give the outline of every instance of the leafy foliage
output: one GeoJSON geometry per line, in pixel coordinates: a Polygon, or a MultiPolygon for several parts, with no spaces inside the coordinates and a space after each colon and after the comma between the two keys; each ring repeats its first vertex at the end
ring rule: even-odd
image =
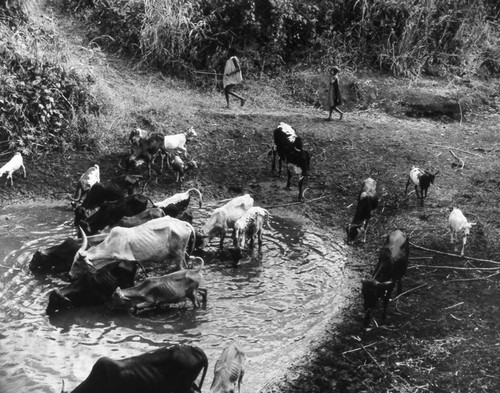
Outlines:
{"type": "Polygon", "coordinates": [[[9,147],[22,149],[26,154],[46,150],[58,150],[72,147],[77,148],[87,147],[92,144],[85,136],[88,130],[86,115],[99,113],[99,106],[96,100],[88,91],[89,81],[82,78],[73,72],[67,72],[59,66],[46,62],[22,56],[16,52],[12,44],[8,43],[0,46],[0,141],[8,143],[9,147]]]}

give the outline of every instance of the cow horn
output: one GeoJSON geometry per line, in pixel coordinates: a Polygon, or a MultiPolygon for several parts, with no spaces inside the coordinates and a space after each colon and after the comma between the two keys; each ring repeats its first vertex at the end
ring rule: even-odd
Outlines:
{"type": "Polygon", "coordinates": [[[62,386],[61,393],[66,393],[65,389],[64,391],[65,384],[64,379],[62,379],[62,386]]]}
{"type": "Polygon", "coordinates": [[[82,236],[82,244],[78,252],[82,252],[86,250],[88,245],[88,241],[86,233],[83,230],[79,225],[79,230],[82,236]]]}

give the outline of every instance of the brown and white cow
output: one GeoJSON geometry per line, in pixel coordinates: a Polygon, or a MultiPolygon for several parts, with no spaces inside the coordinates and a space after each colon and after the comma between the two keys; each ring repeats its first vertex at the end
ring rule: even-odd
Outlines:
{"type": "Polygon", "coordinates": [[[158,208],[149,208],[142,212],[130,217],[126,216],[121,219],[115,226],[122,227],[126,227],[128,228],[137,226],[145,223],[151,220],[158,218],[166,216],[162,209],[158,208]]]}
{"type": "MultiPolygon", "coordinates": [[[[173,258],[178,268],[186,268],[185,256],[191,237],[196,238],[194,228],[187,222],[166,216],[149,221],[141,225],[129,228],[117,227],[113,228],[103,242],[87,250],[87,236],[82,232],[83,239],[82,246],[76,254],[69,273],[71,279],[75,279],[85,272],[98,270],[107,264],[117,260],[128,260],[141,262],[162,263],[168,258],[173,258]]],[[[193,251],[194,241],[189,253],[193,251]]]]}
{"type": "Polygon", "coordinates": [[[76,186],[75,195],[72,199],[72,206],[75,207],[82,201],[92,186],[100,181],[100,171],[99,166],[96,164],[91,167],[87,169],[87,170],[80,178],[76,186]]]}
{"type": "Polygon", "coordinates": [[[184,345],[176,345],[169,347],[165,347],[136,356],[119,360],[115,360],[105,357],[98,359],[87,378],[71,392],[75,393],[160,393],[164,392],[181,393],[201,392],[202,387],[208,366],[208,359],[203,350],[196,346],[184,345]],[[200,382],[196,384],[197,379],[201,372],[200,382]]]}
{"type": "Polygon", "coordinates": [[[234,393],[237,387],[239,393],[241,390],[241,383],[244,375],[245,355],[243,351],[241,351],[235,343],[231,343],[227,348],[225,348],[215,365],[214,370],[214,378],[210,389],[210,393],[234,393]]]}
{"type": "MultiPolygon", "coordinates": [[[[199,233],[204,236],[208,236],[209,243],[213,237],[220,236],[220,247],[222,250],[225,236],[227,231],[234,228],[235,222],[239,219],[253,206],[254,200],[250,195],[247,194],[234,198],[224,205],[214,210],[206,223],[199,233]]],[[[235,248],[236,246],[235,234],[233,230],[233,239],[235,248]]]]}
{"type": "Polygon", "coordinates": [[[193,269],[184,269],[159,277],[151,277],[147,278],[139,284],[126,289],[117,288],[112,297],[113,304],[116,306],[131,308],[137,311],[151,307],[156,307],[165,304],[173,304],[187,299],[191,300],[195,308],[200,307],[200,302],[198,298],[198,291],[202,294],[203,302],[206,302],[206,289],[200,289],[199,287],[202,280],[202,269],[204,265],[203,259],[199,257],[195,257],[193,262],[199,262],[198,267],[193,269]]]}

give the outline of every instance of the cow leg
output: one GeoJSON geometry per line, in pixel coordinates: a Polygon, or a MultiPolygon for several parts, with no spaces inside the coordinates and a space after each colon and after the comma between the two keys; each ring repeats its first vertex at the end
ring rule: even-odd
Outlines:
{"type": "Polygon", "coordinates": [[[369,221],[367,219],[363,224],[363,238],[362,242],[365,243],[366,243],[367,231],[369,221]]]}
{"type": "Polygon", "coordinates": [[[394,285],[393,283],[391,286],[386,289],[385,294],[383,300],[383,308],[382,319],[385,320],[387,316],[387,310],[390,298],[394,285]]]}
{"type": "Polygon", "coordinates": [[[197,292],[201,294],[203,304],[206,304],[207,300],[207,289],[205,288],[198,288],[197,292]]]}
{"type": "Polygon", "coordinates": [[[143,310],[150,307],[154,305],[155,304],[147,301],[145,301],[140,303],[139,303],[132,308],[134,312],[139,312],[137,311],[143,310]]]}
{"type": "Polygon", "coordinates": [[[287,180],[286,189],[290,189],[291,187],[291,181],[292,173],[290,169],[288,169],[287,172],[287,180]]]}
{"type": "Polygon", "coordinates": [[[190,299],[193,304],[194,309],[195,308],[199,308],[200,306],[200,302],[197,295],[197,291],[196,290],[186,296],[188,297],[186,298],[190,299]]]}
{"type": "Polygon", "coordinates": [[[280,156],[279,161],[279,169],[278,174],[279,178],[281,176],[282,168],[282,159],[280,156]]]}
{"type": "Polygon", "coordinates": [[[467,238],[468,237],[464,235],[463,240],[463,242],[461,251],[461,255],[463,258],[464,254],[464,249],[466,244],[467,238]]]}
{"type": "Polygon", "coordinates": [[[418,189],[418,186],[416,185],[414,186],[417,198],[418,200],[420,197],[420,193],[418,189]]]}
{"type": "Polygon", "coordinates": [[[259,250],[261,249],[262,245],[262,241],[263,237],[262,232],[262,227],[258,232],[257,237],[258,235],[258,244],[259,250]]]}
{"type": "Polygon", "coordinates": [[[222,251],[223,247],[224,240],[226,233],[226,231],[224,230],[222,230],[220,234],[220,248],[222,251]]]}
{"type": "Polygon", "coordinates": [[[276,169],[276,150],[274,146],[273,145],[272,152],[272,162],[271,169],[273,173],[276,169]]]}
{"type": "Polygon", "coordinates": [[[407,192],[407,190],[411,182],[411,178],[409,176],[408,179],[405,189],[405,194],[404,194],[406,198],[407,192]]]}

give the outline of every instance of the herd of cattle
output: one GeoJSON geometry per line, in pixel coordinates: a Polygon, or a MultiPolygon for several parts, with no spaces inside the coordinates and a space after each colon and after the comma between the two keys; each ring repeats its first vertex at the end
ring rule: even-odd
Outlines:
{"type": "MultiPolygon", "coordinates": [[[[254,205],[254,199],[247,194],[233,198],[212,212],[204,226],[199,231],[192,228],[192,216],[186,212],[193,195],[202,203],[202,192],[193,188],[157,202],[139,193],[141,176],[125,175],[107,182],[100,182],[99,165],[93,165],[78,180],[73,203],[78,239],[70,237],[60,244],[35,252],[30,263],[30,269],[35,273],[68,273],[71,281],[67,286],[50,292],[46,311],[49,315],[70,307],[107,304],[114,308],[125,308],[137,311],[190,299],[195,309],[207,300],[207,290],[201,287],[204,262],[202,258],[191,256],[194,250],[202,246],[205,238],[209,242],[216,236],[220,237],[219,245],[222,250],[227,232],[232,230],[232,239],[237,261],[248,242],[252,248],[255,236],[261,248],[263,227],[270,228],[268,210],[254,205]],[[175,272],[148,278],[145,266],[156,266],[168,260],[175,264],[175,272]],[[144,273],[145,279],[136,284],[136,274],[139,267],[144,273]],[[112,228],[106,233],[99,233],[106,228],[112,228]]],[[[74,392],[104,391],[109,392],[145,391],[154,392],[170,387],[168,391],[183,392],[200,391],[207,367],[206,355],[197,347],[178,345],[120,361],[103,358],[99,359],[88,378],[76,388],[74,392]],[[202,375],[198,386],[194,382],[201,371],[202,375]]],[[[403,231],[395,230],[388,235],[380,251],[378,263],[372,277],[361,282],[365,310],[364,327],[368,326],[373,319],[371,315],[379,299],[383,300],[382,318],[386,317],[388,303],[395,285],[402,292],[401,280],[407,269],[409,253],[409,238],[403,231]]],[[[181,134],[166,136],[137,129],[130,134],[131,153],[127,163],[127,169],[145,163],[151,177],[151,164],[157,156],[171,168],[178,174],[177,180],[181,182],[185,168],[197,166],[192,160],[187,167],[177,153],[186,153],[186,142],[197,135],[193,129],[181,134]]],[[[289,124],[281,123],[273,131],[272,170],[276,169],[276,154],[279,159],[279,175],[284,161],[287,166],[287,189],[294,171],[298,176],[299,201],[304,199],[303,183],[307,180],[310,164],[310,153],[303,148],[303,140],[289,124]]],[[[371,213],[378,205],[377,182],[369,177],[364,182],[358,197],[356,212],[346,230],[348,243],[366,239],[371,213]]],[[[244,353],[233,344],[223,352],[216,366],[212,392],[231,392],[240,384],[243,373],[244,353]]],[[[428,189],[438,175],[412,167],[404,194],[412,182],[423,207],[428,189]]],[[[453,241],[462,234],[462,256],[471,225],[459,209],[454,208],[449,218],[453,241]]],[[[19,153],[0,169],[0,174],[7,173],[12,184],[12,172],[25,168],[19,153]]]]}

